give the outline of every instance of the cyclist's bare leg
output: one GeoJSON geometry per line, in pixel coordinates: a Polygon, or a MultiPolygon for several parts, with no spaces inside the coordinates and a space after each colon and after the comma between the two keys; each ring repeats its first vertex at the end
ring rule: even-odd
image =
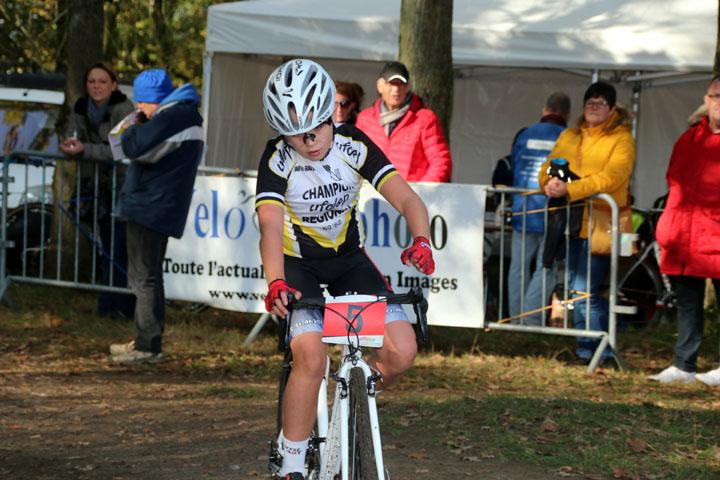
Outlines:
{"type": "Polygon", "coordinates": [[[376,350],[367,362],[381,372],[384,383],[376,386],[378,390],[386,388],[396,381],[401,375],[411,367],[415,358],[417,351],[417,347],[415,335],[412,325],[406,321],[396,321],[387,324],[382,348],[376,350]]]}
{"type": "Polygon", "coordinates": [[[293,355],[293,364],[291,373],[287,383],[283,399],[283,436],[290,441],[302,441],[308,438],[311,432],[315,421],[319,388],[324,374],[327,355],[327,350],[320,332],[307,332],[293,339],[290,345],[293,355]]]}

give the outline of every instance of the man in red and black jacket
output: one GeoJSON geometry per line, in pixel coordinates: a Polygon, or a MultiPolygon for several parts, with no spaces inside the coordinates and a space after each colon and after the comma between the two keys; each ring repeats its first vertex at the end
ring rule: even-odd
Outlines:
{"type": "Polygon", "coordinates": [[[381,97],[370,107],[362,111],[358,116],[356,125],[383,151],[403,178],[408,181],[449,182],[452,171],[452,161],[450,151],[437,116],[424,103],[421,98],[410,91],[410,76],[406,67],[401,62],[389,62],[384,67],[377,82],[377,87],[381,97]]]}

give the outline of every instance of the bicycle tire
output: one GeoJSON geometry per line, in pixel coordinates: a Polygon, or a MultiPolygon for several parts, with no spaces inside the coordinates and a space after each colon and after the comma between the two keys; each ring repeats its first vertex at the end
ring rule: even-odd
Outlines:
{"type": "Polygon", "coordinates": [[[632,266],[632,271],[627,272],[622,282],[618,286],[618,293],[623,303],[636,306],[639,310],[636,314],[627,317],[626,321],[637,326],[648,327],[658,322],[658,318],[663,315],[663,307],[659,306],[659,301],[662,297],[665,290],[657,268],[652,260],[646,259],[632,266]]]}
{"type": "Polygon", "coordinates": [[[27,204],[27,224],[25,217],[25,205],[21,205],[8,211],[6,224],[7,240],[15,242],[15,247],[7,247],[6,262],[7,272],[21,273],[24,261],[26,265],[25,274],[33,276],[39,274],[39,253],[33,251],[42,245],[46,252],[51,242],[53,212],[51,204],[43,206],[38,203],[27,204]],[[26,229],[26,246],[28,250],[23,256],[23,236],[26,229]],[[44,239],[41,234],[44,221],[44,239]]]}
{"type": "Polygon", "coordinates": [[[350,370],[350,412],[349,419],[350,465],[350,478],[354,480],[378,480],[378,475],[375,460],[370,420],[366,379],[363,370],[359,367],[355,367],[350,370]]]}
{"type": "Polygon", "coordinates": [[[285,389],[292,369],[292,353],[289,349],[285,354],[283,361],[278,394],[277,417],[276,425],[278,435],[282,429],[282,407],[285,389]]]}

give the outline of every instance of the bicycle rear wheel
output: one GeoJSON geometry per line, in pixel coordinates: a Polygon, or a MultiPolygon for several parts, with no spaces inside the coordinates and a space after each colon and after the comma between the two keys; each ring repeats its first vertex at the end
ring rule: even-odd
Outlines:
{"type": "Polygon", "coordinates": [[[354,480],[377,480],[378,477],[373,446],[368,400],[368,393],[365,375],[361,368],[355,367],[350,370],[350,410],[349,421],[350,463],[351,471],[349,477],[354,480]]]}
{"type": "Polygon", "coordinates": [[[623,304],[637,306],[637,313],[633,315],[626,315],[624,321],[630,325],[637,327],[648,327],[658,323],[664,313],[665,308],[662,302],[663,294],[665,290],[657,268],[652,260],[646,259],[632,266],[619,283],[618,288],[618,301],[623,304]]]}

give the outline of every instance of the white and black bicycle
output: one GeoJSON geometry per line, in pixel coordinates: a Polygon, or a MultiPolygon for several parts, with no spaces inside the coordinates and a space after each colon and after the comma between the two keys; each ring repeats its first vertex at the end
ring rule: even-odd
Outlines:
{"type": "MultiPolygon", "coordinates": [[[[330,377],[330,361],[328,357],[325,374],[319,392],[317,418],[307,450],[305,479],[310,480],[389,480],[390,476],[384,465],[376,403],[376,385],[381,376],[363,360],[361,347],[380,348],[384,334],[386,304],[412,304],[417,320],[414,325],[417,339],[422,342],[427,341],[427,324],[426,320],[427,302],[420,288],[415,288],[403,294],[374,295],[348,295],[337,297],[291,299],[288,309],[315,308],[324,309],[323,341],[330,344],[344,344],[338,371],[330,377]],[[329,377],[337,382],[333,405],[328,407],[327,390],[329,377]]],[[[289,323],[287,319],[281,323],[279,347],[285,354],[280,383],[277,422],[278,436],[270,442],[269,470],[273,477],[279,473],[283,461],[280,445],[282,433],[282,403],[285,387],[292,368],[292,354],[289,348],[289,323]]]]}

